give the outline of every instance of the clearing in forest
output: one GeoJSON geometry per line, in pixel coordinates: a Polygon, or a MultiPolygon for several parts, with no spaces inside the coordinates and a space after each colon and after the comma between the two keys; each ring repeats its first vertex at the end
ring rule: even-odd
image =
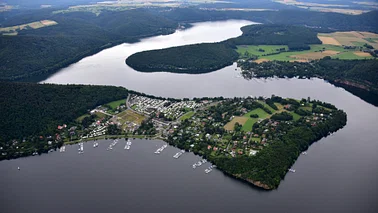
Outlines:
{"type": "Polygon", "coordinates": [[[36,29],[40,28],[54,25],[58,24],[57,22],[50,20],[40,20],[42,21],[38,21],[25,24],[8,27],[0,28],[0,33],[4,35],[17,35],[18,33],[18,31],[29,29],[36,29]]]}

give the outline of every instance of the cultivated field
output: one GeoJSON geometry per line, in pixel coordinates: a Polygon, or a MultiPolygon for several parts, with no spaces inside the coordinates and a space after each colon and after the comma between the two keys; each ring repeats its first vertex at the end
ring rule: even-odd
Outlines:
{"type": "Polygon", "coordinates": [[[29,29],[36,29],[40,28],[54,25],[58,24],[57,22],[50,20],[40,20],[42,21],[33,22],[25,24],[8,27],[0,28],[0,33],[2,33],[4,35],[17,35],[18,31],[29,29]]]}
{"type": "Polygon", "coordinates": [[[318,36],[318,37],[322,42],[323,44],[327,44],[341,46],[341,45],[336,39],[332,37],[322,36],[318,36]]]}
{"type": "Polygon", "coordinates": [[[240,123],[238,124],[243,125],[247,122],[248,118],[249,117],[241,117],[237,116],[233,118],[230,122],[226,124],[224,128],[229,131],[230,131],[234,130],[234,127],[236,123],[240,123]]]}
{"type": "Polygon", "coordinates": [[[339,45],[348,46],[362,46],[366,43],[372,46],[376,49],[378,49],[378,34],[376,34],[368,32],[351,31],[349,32],[339,32],[323,34],[318,34],[318,38],[325,44],[339,45]]]}
{"type": "Polygon", "coordinates": [[[328,56],[332,56],[336,55],[341,52],[331,50],[324,50],[326,51],[317,52],[313,52],[301,54],[289,56],[292,58],[298,59],[303,61],[307,61],[320,59],[325,57],[328,56]]]}
{"type": "MultiPolygon", "coordinates": [[[[259,58],[254,62],[261,63],[267,61],[275,61],[273,60],[282,61],[288,61],[307,62],[311,60],[321,59],[326,56],[331,56],[331,58],[336,58],[348,60],[355,59],[369,59],[374,58],[368,53],[364,53],[360,51],[360,47],[362,47],[366,43],[371,44],[364,40],[365,42],[358,43],[357,49],[344,49],[344,47],[340,45],[322,44],[318,45],[310,45],[311,50],[299,51],[276,52],[276,54],[270,55],[265,55],[268,51],[272,52],[280,47],[282,48],[285,46],[277,45],[259,45],[261,46],[253,45],[248,45],[238,46],[237,50],[240,55],[240,58],[245,58],[245,53],[247,50],[250,54],[257,55],[259,58]],[[266,50],[265,52],[258,51],[259,48],[266,50]]],[[[377,39],[377,43],[371,43],[378,46],[378,37],[377,39]]],[[[323,37],[331,38],[329,35],[323,37]]],[[[375,38],[370,38],[374,41],[375,38]]],[[[334,37],[333,39],[337,41],[334,37]]]]}

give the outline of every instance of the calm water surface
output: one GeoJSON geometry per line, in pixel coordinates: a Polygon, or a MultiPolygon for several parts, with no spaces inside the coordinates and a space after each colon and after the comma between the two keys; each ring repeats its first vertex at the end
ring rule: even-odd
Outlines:
{"type": "Polygon", "coordinates": [[[56,152],[45,155],[0,162],[0,187],[3,193],[0,194],[1,212],[181,212],[366,212],[376,212],[378,208],[376,200],[378,196],[378,109],[340,88],[335,87],[319,79],[306,80],[292,79],[245,80],[238,77],[235,65],[207,74],[195,75],[164,73],[139,73],[128,67],[124,62],[125,58],[131,54],[139,51],[202,42],[214,42],[241,35],[240,27],[251,23],[246,21],[228,21],[226,22],[209,22],[196,24],[193,28],[170,35],[153,37],[134,44],[123,44],[100,52],[62,70],[45,81],[51,83],[71,83],[117,85],[142,92],[165,97],[242,96],[278,95],[286,97],[298,98],[309,97],[329,102],[346,111],[348,115],[348,125],[333,135],[321,140],[310,147],[306,156],[301,155],[294,165],[297,173],[288,173],[278,189],[270,192],[262,191],[225,176],[216,170],[206,175],[203,167],[193,170],[190,166],[201,158],[190,153],[186,153],[177,160],[171,157],[179,150],[170,146],[160,156],[152,153],[164,142],[147,140],[135,140],[130,151],[123,150],[124,143],[122,139],[113,151],[105,151],[110,141],[101,141],[99,147],[95,149],[91,147],[92,143],[86,143],[83,156],[77,154],[77,145],[68,147],[65,153],[56,152]]]}

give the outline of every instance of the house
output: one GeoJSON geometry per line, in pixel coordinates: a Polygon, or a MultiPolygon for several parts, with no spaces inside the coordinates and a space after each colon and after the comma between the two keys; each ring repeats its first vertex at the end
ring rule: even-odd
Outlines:
{"type": "Polygon", "coordinates": [[[213,147],[211,145],[208,145],[207,149],[209,150],[213,147]]]}

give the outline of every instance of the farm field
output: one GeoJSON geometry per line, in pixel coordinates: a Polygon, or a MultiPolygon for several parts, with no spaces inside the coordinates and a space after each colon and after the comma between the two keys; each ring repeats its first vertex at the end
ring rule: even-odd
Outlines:
{"type": "Polygon", "coordinates": [[[0,33],[2,33],[4,35],[17,35],[18,33],[18,31],[29,29],[36,29],[44,27],[51,26],[58,24],[57,22],[50,20],[40,20],[42,21],[38,21],[20,25],[16,25],[16,26],[0,28],[0,33]]]}
{"type": "MultiPolygon", "coordinates": [[[[369,59],[374,58],[370,54],[366,53],[362,55],[362,54],[358,53],[354,54],[354,52],[361,52],[354,49],[344,49],[342,46],[326,44],[320,44],[316,45],[310,45],[311,50],[298,51],[282,52],[277,54],[266,56],[262,56],[261,52],[259,52],[259,59],[255,60],[256,63],[261,63],[267,61],[271,61],[275,60],[280,61],[295,61],[306,62],[312,60],[320,59],[324,57],[329,56],[336,59],[336,58],[349,60],[356,59],[369,59]]],[[[242,48],[238,46],[238,50],[239,54],[242,53],[241,58],[243,58],[245,52],[248,48],[244,47],[242,48]]],[[[254,45],[248,49],[254,50],[258,46],[254,45]]],[[[269,46],[268,44],[264,46],[269,46]]]]}
{"type": "Polygon", "coordinates": [[[368,32],[350,31],[351,32],[344,32],[324,33],[320,33],[319,32],[318,37],[323,43],[324,44],[331,44],[341,46],[362,46],[366,43],[372,46],[376,49],[378,49],[378,42],[374,42],[378,40],[378,34],[376,34],[368,32]]]}
{"type": "Polygon", "coordinates": [[[267,54],[278,53],[280,52],[279,49],[285,48],[283,49],[288,50],[288,46],[286,45],[240,45],[242,46],[238,46],[236,51],[242,56],[247,52],[251,55],[262,56],[267,54]],[[258,50],[264,50],[264,52],[260,51],[258,50]]]}

